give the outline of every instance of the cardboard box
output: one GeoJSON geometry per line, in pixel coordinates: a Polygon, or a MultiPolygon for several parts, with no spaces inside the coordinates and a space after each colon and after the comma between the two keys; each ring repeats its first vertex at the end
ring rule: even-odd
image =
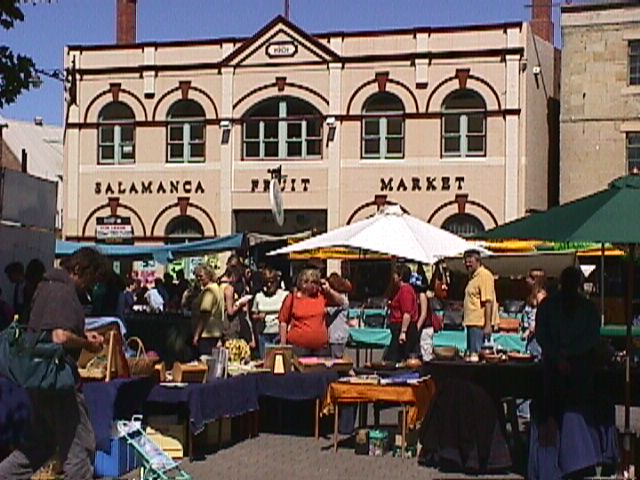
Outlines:
{"type": "Polygon", "coordinates": [[[125,437],[111,438],[110,452],[97,451],[95,458],[95,473],[97,477],[120,477],[139,467],[140,465],[140,460],[133,446],[129,445],[125,437]]]}
{"type": "Polygon", "coordinates": [[[223,418],[207,424],[205,428],[205,439],[207,447],[220,447],[231,443],[232,437],[232,418],[223,418]]]}
{"type": "Polygon", "coordinates": [[[173,459],[182,459],[187,448],[189,431],[186,422],[180,422],[177,415],[156,415],[147,417],[147,428],[146,432],[150,439],[154,442],[173,459]]]}
{"type": "Polygon", "coordinates": [[[172,369],[172,382],[199,383],[205,383],[208,369],[206,365],[201,363],[195,364],[182,364],[178,362],[175,362],[172,369]]]}

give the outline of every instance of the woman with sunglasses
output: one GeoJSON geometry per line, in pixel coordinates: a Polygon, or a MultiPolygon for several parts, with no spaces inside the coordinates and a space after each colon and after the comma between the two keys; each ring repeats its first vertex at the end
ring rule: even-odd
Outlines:
{"type": "Polygon", "coordinates": [[[328,333],[325,318],[326,308],[330,305],[344,305],[346,301],[345,297],[331,288],[326,280],[321,279],[320,270],[313,268],[308,268],[301,271],[297,279],[295,291],[287,296],[279,313],[280,327],[280,341],[282,345],[289,344],[293,346],[293,351],[296,356],[328,356],[328,333]]]}

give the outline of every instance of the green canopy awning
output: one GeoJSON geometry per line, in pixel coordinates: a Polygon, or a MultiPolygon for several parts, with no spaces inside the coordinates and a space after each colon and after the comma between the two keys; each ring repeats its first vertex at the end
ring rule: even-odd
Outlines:
{"type": "Polygon", "coordinates": [[[479,234],[476,236],[486,239],[510,239],[541,240],[559,242],[591,242],[625,244],[640,243],[640,175],[629,175],[617,179],[610,183],[609,188],[593,194],[539,213],[534,213],[479,234]]]}

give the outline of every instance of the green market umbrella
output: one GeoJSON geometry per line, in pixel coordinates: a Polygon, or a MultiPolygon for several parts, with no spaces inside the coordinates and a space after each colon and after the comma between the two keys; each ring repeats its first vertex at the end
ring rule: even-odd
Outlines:
{"type": "Polygon", "coordinates": [[[508,239],[541,240],[557,242],[590,242],[624,244],[633,244],[640,243],[640,175],[628,175],[612,181],[607,189],[562,205],[509,222],[479,235],[486,239],[508,239]]]}
{"type": "MultiPolygon", "coordinates": [[[[629,253],[626,310],[626,336],[627,350],[625,392],[625,435],[630,433],[630,360],[633,348],[632,337],[632,308],[635,255],[635,245],[640,243],[640,175],[627,175],[616,179],[610,183],[607,189],[556,207],[515,220],[478,235],[486,239],[511,239],[542,240],[558,242],[591,242],[625,244],[629,245],[629,253]]],[[[629,449],[625,447],[625,451],[629,454],[629,449]]]]}

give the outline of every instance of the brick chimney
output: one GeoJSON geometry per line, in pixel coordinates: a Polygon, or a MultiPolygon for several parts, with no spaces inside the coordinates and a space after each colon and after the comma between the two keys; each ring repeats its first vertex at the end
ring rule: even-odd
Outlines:
{"type": "Polygon", "coordinates": [[[532,8],[531,27],[534,34],[544,40],[552,44],[554,43],[554,27],[552,13],[552,0],[533,0],[531,7],[532,8]]]}
{"type": "Polygon", "coordinates": [[[136,15],[137,0],[116,0],[117,9],[116,16],[117,44],[132,44],[136,43],[136,31],[137,13],[136,15]]]}

